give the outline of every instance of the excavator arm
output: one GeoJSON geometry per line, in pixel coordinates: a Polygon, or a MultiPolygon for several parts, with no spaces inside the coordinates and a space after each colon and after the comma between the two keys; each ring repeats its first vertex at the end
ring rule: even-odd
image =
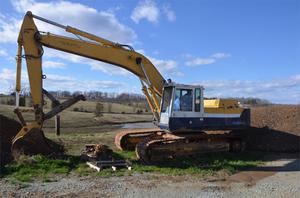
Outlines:
{"type": "Polygon", "coordinates": [[[44,121],[54,116],[79,100],[83,100],[84,96],[78,96],[63,103],[60,103],[45,90],[43,88],[43,79],[47,77],[42,73],[42,58],[44,51],[43,46],[88,58],[112,64],[118,66],[127,70],[139,77],[142,86],[142,90],[145,95],[151,109],[156,120],[159,120],[160,106],[160,102],[162,95],[163,87],[165,80],[148,58],[138,52],[134,51],[132,47],[115,43],[94,35],[69,26],[65,26],[57,23],[32,14],[31,12],[27,12],[24,18],[18,38],[17,69],[16,80],[16,105],[15,112],[23,125],[22,129],[13,141],[13,143],[22,138],[32,129],[41,129],[44,121]],[[26,62],[33,105],[33,110],[35,117],[34,123],[26,123],[21,112],[26,111],[19,108],[18,100],[21,87],[22,58],[25,58],[26,62]],[[40,32],[34,22],[34,18],[53,25],[63,29],[67,32],[74,34],[78,37],[77,39],[43,32],[40,32]],[[53,109],[49,112],[45,114],[43,111],[43,97],[45,94],[53,103],[53,109]]]}

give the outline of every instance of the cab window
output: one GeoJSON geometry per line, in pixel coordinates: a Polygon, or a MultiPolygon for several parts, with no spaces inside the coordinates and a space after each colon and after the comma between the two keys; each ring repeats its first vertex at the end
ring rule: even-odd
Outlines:
{"type": "Polygon", "coordinates": [[[195,91],[195,112],[200,112],[201,105],[200,101],[201,103],[201,92],[200,88],[196,88],[195,91]]]}
{"type": "Polygon", "coordinates": [[[193,101],[193,93],[192,89],[179,89],[177,88],[175,92],[175,98],[173,108],[174,111],[192,111],[193,101]]]}

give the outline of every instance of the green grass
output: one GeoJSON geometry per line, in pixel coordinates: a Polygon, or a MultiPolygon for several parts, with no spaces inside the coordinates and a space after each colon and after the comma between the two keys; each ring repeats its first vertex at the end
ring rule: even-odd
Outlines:
{"type": "Polygon", "coordinates": [[[164,162],[157,163],[150,165],[145,165],[140,163],[136,161],[135,154],[134,152],[119,152],[118,154],[125,158],[130,159],[133,163],[133,170],[140,173],[147,172],[154,172],[171,175],[195,174],[212,175],[216,174],[219,171],[224,171],[229,174],[235,173],[239,170],[243,169],[257,166],[263,163],[260,159],[262,158],[262,154],[258,153],[245,152],[241,153],[228,153],[208,154],[196,157],[191,157],[172,160],[168,160],[164,162]]]}
{"type": "Polygon", "coordinates": [[[211,176],[215,176],[222,172],[230,175],[238,171],[246,168],[258,166],[263,163],[261,160],[261,154],[248,152],[235,154],[231,153],[217,154],[209,154],[191,158],[185,158],[148,165],[143,164],[136,160],[134,152],[119,152],[115,154],[118,157],[122,157],[131,161],[133,170],[129,171],[126,169],[121,169],[115,172],[108,168],[98,172],[88,167],[85,162],[80,160],[80,157],[67,155],[59,158],[51,158],[38,155],[32,157],[25,160],[21,160],[17,163],[11,163],[5,167],[5,177],[15,182],[28,183],[37,180],[45,182],[52,182],[55,175],[70,175],[100,177],[106,177],[130,175],[134,173],[158,173],[168,175],[199,175],[203,177],[211,176]]]}
{"type": "Polygon", "coordinates": [[[80,161],[79,157],[71,156],[64,156],[59,159],[54,159],[39,155],[30,157],[22,157],[27,160],[22,160],[17,162],[6,165],[4,174],[8,177],[16,180],[20,182],[31,182],[37,179],[46,182],[52,181],[50,178],[51,175],[60,174],[64,174],[64,175],[68,174],[73,170],[77,168],[85,162],[80,161]]]}

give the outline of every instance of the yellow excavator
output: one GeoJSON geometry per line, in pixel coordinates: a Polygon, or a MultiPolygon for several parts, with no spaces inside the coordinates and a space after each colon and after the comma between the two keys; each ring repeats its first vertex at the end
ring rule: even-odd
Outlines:
{"type": "Polygon", "coordinates": [[[157,128],[150,129],[128,130],[118,133],[115,139],[116,146],[122,150],[135,149],[139,159],[145,162],[159,161],[170,158],[193,155],[201,153],[224,151],[240,151],[243,146],[241,140],[224,131],[236,129],[244,129],[250,125],[250,110],[239,106],[238,101],[230,99],[215,99],[205,100],[203,95],[204,89],[201,85],[189,85],[179,84],[165,79],[147,57],[135,51],[131,46],[113,42],[70,26],[65,26],[33,14],[29,10],[25,16],[19,33],[18,42],[16,83],[16,107],[14,111],[18,117],[23,127],[12,141],[12,149],[26,147],[36,151],[42,150],[51,151],[42,130],[44,121],[51,118],[80,100],[85,100],[83,95],[76,96],[62,103],[43,88],[43,81],[46,77],[42,70],[43,47],[47,47],[118,66],[131,72],[139,78],[142,88],[152,112],[157,128]],[[29,109],[20,108],[18,102],[21,85],[21,73],[22,57],[26,60],[33,108],[29,109]],[[34,19],[56,26],[79,37],[73,38],[39,31],[35,24],[34,19]],[[21,113],[25,111],[33,111],[35,120],[27,123],[21,113]],[[52,109],[44,113],[44,97],[48,97],[52,102],[52,109]]]}

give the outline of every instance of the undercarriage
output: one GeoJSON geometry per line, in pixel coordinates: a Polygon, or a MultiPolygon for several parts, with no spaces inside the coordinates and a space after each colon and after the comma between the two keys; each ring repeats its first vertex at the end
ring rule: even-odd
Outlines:
{"type": "Polygon", "coordinates": [[[142,129],[129,131],[123,131],[116,135],[115,143],[118,148],[122,150],[135,150],[138,159],[145,163],[149,163],[167,160],[177,158],[197,155],[206,153],[225,152],[238,152],[244,150],[244,145],[240,138],[235,137],[228,131],[215,131],[183,132],[172,133],[169,131],[162,130],[158,128],[154,128],[152,129],[142,129]]]}

